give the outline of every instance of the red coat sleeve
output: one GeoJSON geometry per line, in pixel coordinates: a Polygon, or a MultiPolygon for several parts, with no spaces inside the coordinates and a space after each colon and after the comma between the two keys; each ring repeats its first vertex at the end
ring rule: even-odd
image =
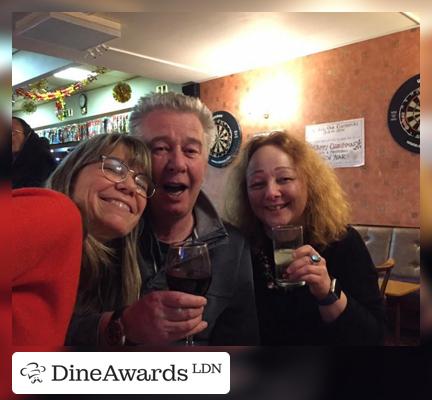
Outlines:
{"type": "Polygon", "coordinates": [[[12,191],[13,226],[12,230],[13,248],[12,305],[13,327],[13,345],[43,345],[62,346],[75,302],[79,278],[82,248],[82,227],[80,214],[74,203],[65,195],[46,189],[20,189],[12,191]]]}

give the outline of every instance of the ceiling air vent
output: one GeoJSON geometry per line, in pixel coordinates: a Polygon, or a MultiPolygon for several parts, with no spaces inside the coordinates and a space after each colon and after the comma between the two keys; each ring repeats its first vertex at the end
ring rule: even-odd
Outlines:
{"type": "Polygon", "coordinates": [[[99,45],[116,38],[119,38],[121,34],[121,24],[96,16],[78,12],[34,12],[17,21],[15,25],[14,34],[21,37],[50,43],[64,47],[82,51],[99,45]]]}

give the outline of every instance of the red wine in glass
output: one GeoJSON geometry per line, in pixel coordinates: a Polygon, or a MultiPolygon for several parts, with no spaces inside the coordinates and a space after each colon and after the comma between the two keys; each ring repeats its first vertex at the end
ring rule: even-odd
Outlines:
{"type": "Polygon", "coordinates": [[[204,296],[208,290],[211,280],[211,275],[208,273],[189,271],[184,270],[180,264],[171,268],[166,274],[167,283],[170,290],[180,291],[191,294],[196,295],[204,296]]]}
{"type": "MultiPolygon", "coordinates": [[[[211,265],[206,243],[196,242],[185,242],[178,244],[171,245],[166,256],[166,277],[168,289],[201,296],[205,295],[210,285],[211,279],[211,265]]],[[[186,338],[186,345],[194,345],[192,336],[186,338]]]]}

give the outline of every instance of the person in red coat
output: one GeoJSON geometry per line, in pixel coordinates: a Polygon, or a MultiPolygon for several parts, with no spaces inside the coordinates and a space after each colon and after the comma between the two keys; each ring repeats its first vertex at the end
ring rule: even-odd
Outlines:
{"type": "Polygon", "coordinates": [[[34,188],[12,190],[12,213],[13,217],[12,234],[12,262],[13,266],[12,289],[12,344],[19,345],[63,346],[67,328],[71,318],[76,298],[80,271],[83,233],[80,213],[77,207],[67,196],[51,190],[34,188]]]}

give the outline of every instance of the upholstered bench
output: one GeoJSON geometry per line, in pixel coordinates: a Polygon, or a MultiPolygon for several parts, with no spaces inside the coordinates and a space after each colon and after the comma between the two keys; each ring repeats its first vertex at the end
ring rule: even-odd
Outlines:
{"type": "Polygon", "coordinates": [[[419,309],[420,269],[420,230],[417,228],[406,228],[379,226],[352,225],[361,235],[371,255],[373,261],[376,266],[384,265],[386,261],[390,259],[394,260],[394,266],[390,273],[390,278],[385,288],[385,296],[388,302],[394,304],[395,308],[395,340],[398,345],[400,340],[401,306],[402,300],[410,296],[414,296],[414,303],[417,310],[419,309]]]}
{"type": "Polygon", "coordinates": [[[404,228],[380,226],[352,225],[361,235],[367,247],[376,266],[384,264],[385,260],[392,259],[395,261],[395,265],[391,272],[390,279],[405,282],[420,283],[420,230],[417,228],[404,228]]]}

